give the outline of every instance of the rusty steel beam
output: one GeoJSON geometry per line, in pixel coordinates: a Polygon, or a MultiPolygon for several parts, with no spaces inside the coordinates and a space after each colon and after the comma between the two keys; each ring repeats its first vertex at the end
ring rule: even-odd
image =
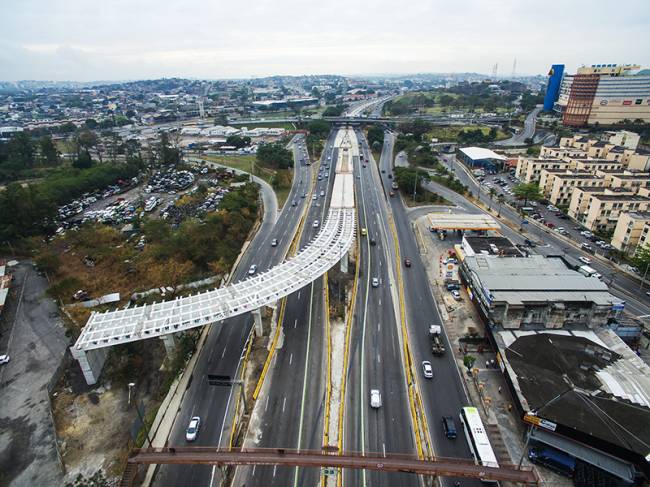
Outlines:
{"type": "Polygon", "coordinates": [[[345,452],[340,455],[318,451],[284,449],[246,448],[220,449],[211,447],[169,447],[140,449],[133,450],[128,460],[128,464],[200,464],[223,465],[268,465],[314,467],[329,467],[371,470],[393,472],[408,472],[425,475],[476,478],[486,480],[499,480],[531,485],[541,485],[536,471],[527,467],[518,468],[510,464],[496,468],[477,465],[471,460],[439,457],[432,460],[419,460],[416,455],[398,454],[383,455],[376,453],[345,452]]]}

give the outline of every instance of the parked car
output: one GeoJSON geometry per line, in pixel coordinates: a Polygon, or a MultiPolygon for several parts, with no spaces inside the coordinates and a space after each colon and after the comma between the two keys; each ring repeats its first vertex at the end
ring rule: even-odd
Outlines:
{"type": "Polygon", "coordinates": [[[201,424],[201,420],[199,416],[195,416],[191,418],[191,419],[187,429],[186,430],[186,441],[190,442],[196,440],[201,424]]]}
{"type": "Polygon", "coordinates": [[[592,260],[590,258],[582,256],[580,256],[579,259],[582,262],[587,265],[592,263],[592,260]]]}
{"type": "Polygon", "coordinates": [[[461,299],[461,296],[459,291],[454,289],[450,291],[453,298],[458,301],[461,299]]]}

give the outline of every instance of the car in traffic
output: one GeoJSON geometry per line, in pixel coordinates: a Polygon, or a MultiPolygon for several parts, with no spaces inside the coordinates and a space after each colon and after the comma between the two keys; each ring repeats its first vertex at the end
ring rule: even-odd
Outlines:
{"type": "Polygon", "coordinates": [[[410,259],[405,257],[404,262],[405,267],[411,267],[412,264],[410,259]]]}
{"type": "Polygon", "coordinates": [[[318,228],[320,224],[319,220],[314,220],[313,224],[313,228],[318,228]]]}
{"type": "Polygon", "coordinates": [[[425,378],[429,379],[433,378],[433,370],[431,362],[427,361],[422,361],[422,366],[423,374],[425,378]]]}
{"type": "Polygon", "coordinates": [[[370,394],[370,406],[375,409],[376,409],[380,408],[382,404],[381,395],[380,391],[377,389],[371,389],[370,394]]]}
{"type": "Polygon", "coordinates": [[[361,234],[362,236],[366,236],[367,234],[367,229],[364,227],[362,227],[361,230],[361,234]]]}
{"type": "Polygon", "coordinates": [[[592,260],[590,258],[582,256],[580,256],[579,259],[582,262],[587,265],[592,263],[592,260]]]}
{"type": "Polygon", "coordinates": [[[191,442],[196,440],[201,424],[201,420],[199,416],[195,416],[191,418],[191,419],[187,429],[186,430],[186,436],[185,434],[186,441],[191,442]]]}
{"type": "Polygon", "coordinates": [[[372,280],[372,287],[376,288],[377,287],[379,286],[379,279],[377,277],[373,277],[372,280]]]}
{"type": "Polygon", "coordinates": [[[291,205],[294,207],[297,206],[297,201],[295,200],[293,200],[291,205]]]}
{"type": "Polygon", "coordinates": [[[323,197],[325,196],[325,192],[324,191],[320,191],[320,196],[323,197]]]}
{"type": "Polygon", "coordinates": [[[448,439],[455,439],[457,436],[457,431],[456,427],[455,422],[452,416],[443,416],[442,419],[443,428],[445,435],[448,439]]]}
{"type": "Polygon", "coordinates": [[[253,275],[255,274],[257,269],[257,265],[254,264],[250,266],[248,272],[249,275],[253,275]]]}
{"type": "Polygon", "coordinates": [[[278,241],[275,237],[273,240],[272,238],[271,245],[272,247],[276,247],[278,245],[278,241]]]}

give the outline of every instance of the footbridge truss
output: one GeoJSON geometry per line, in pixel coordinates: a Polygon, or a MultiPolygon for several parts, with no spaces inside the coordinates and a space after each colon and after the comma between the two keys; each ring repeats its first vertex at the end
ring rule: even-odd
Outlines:
{"type": "Polygon", "coordinates": [[[225,319],[252,311],[271,304],[311,283],[325,273],[345,256],[352,245],[355,237],[355,212],[352,166],[352,155],[358,147],[350,140],[355,134],[350,130],[341,130],[336,139],[339,152],[328,216],[317,236],[293,257],[266,271],[229,286],[167,301],[92,314],[76,342],[71,348],[72,355],[79,361],[88,382],[93,383],[96,379],[96,367],[87,355],[91,351],[135,341],[168,335],[204,325],[217,323],[225,319]]]}

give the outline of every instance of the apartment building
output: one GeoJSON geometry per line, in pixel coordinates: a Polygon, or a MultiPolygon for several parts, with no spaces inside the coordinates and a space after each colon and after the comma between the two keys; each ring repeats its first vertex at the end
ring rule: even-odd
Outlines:
{"type": "Polygon", "coordinates": [[[611,243],[616,249],[629,255],[633,255],[638,249],[646,245],[648,241],[648,235],[650,231],[650,212],[629,212],[621,215],[616,225],[611,243]]]}
{"type": "Polygon", "coordinates": [[[564,206],[569,205],[573,192],[576,187],[596,188],[605,187],[605,181],[601,178],[589,172],[579,172],[556,170],[543,170],[540,179],[540,190],[546,199],[556,206],[564,206]]]}
{"type": "Polygon", "coordinates": [[[578,221],[592,231],[607,232],[615,230],[616,225],[622,214],[630,212],[643,212],[647,211],[650,204],[650,199],[648,198],[636,195],[604,194],[595,193],[590,195],[587,204],[587,210],[578,221]]]}
{"type": "Polygon", "coordinates": [[[567,213],[570,218],[576,221],[582,221],[586,215],[591,201],[591,196],[596,195],[609,195],[632,196],[636,193],[634,191],[621,188],[614,189],[605,187],[578,187],[574,188],[567,213]]]}
{"type": "Polygon", "coordinates": [[[519,156],[515,173],[516,177],[520,180],[526,183],[537,182],[539,181],[542,170],[548,169],[557,170],[562,170],[569,169],[569,163],[570,162],[554,158],[549,158],[531,159],[519,156]]]}

